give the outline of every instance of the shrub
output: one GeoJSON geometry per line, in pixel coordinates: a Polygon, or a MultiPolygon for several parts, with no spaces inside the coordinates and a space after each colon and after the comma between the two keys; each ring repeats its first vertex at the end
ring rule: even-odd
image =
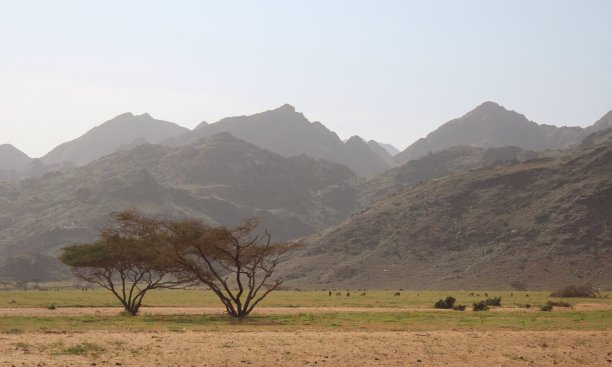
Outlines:
{"type": "Polygon", "coordinates": [[[540,310],[543,311],[552,311],[553,307],[552,305],[547,304],[542,306],[541,306],[540,310]]]}
{"type": "Polygon", "coordinates": [[[485,304],[489,306],[501,306],[501,297],[495,297],[493,298],[489,298],[484,301],[485,304]]]}
{"type": "Polygon", "coordinates": [[[486,301],[478,301],[480,302],[473,303],[473,311],[485,311],[489,309],[488,305],[484,302],[486,301]]]}
{"type": "Polygon", "coordinates": [[[529,309],[531,308],[531,305],[530,304],[526,304],[525,303],[524,308],[529,309]]]}
{"type": "Polygon", "coordinates": [[[55,310],[56,308],[57,307],[53,304],[50,305],[46,308],[50,310],[55,310]]]}
{"type": "Polygon", "coordinates": [[[450,296],[443,300],[441,299],[435,303],[434,308],[443,309],[453,309],[456,299],[450,296]]]}
{"type": "Polygon", "coordinates": [[[561,307],[572,307],[572,305],[570,303],[561,301],[549,301],[548,300],[547,305],[561,307]]]}
{"type": "Polygon", "coordinates": [[[596,290],[595,290],[593,286],[587,285],[570,285],[551,293],[551,297],[570,298],[596,298],[600,296],[600,293],[596,290]]]}
{"type": "Polygon", "coordinates": [[[453,305],[453,310],[458,311],[464,311],[466,307],[465,305],[455,305],[454,307],[453,305]]]}

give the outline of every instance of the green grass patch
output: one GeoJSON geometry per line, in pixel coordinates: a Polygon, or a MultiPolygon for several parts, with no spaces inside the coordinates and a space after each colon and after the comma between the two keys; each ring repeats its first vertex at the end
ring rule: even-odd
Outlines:
{"type": "MultiPolygon", "coordinates": [[[[342,296],[328,295],[328,291],[277,291],[270,294],[259,306],[264,307],[361,307],[365,308],[384,307],[412,307],[431,308],[437,300],[451,296],[456,298],[456,303],[470,305],[475,302],[489,298],[500,297],[503,307],[517,307],[528,304],[541,306],[552,300],[559,302],[612,304],[612,297],[603,298],[567,299],[550,297],[550,292],[543,292],[457,291],[429,291],[425,292],[401,291],[401,296],[394,296],[395,291],[367,291],[366,296],[360,296],[358,291],[352,290],[350,298],[345,296],[346,291],[342,290],[342,296]]],[[[56,307],[119,307],[118,301],[106,290],[97,289],[92,291],[69,290],[53,291],[0,291],[0,307],[48,307],[52,305],[56,307]]],[[[221,303],[211,291],[197,290],[156,290],[148,293],[144,301],[144,306],[167,307],[222,307],[221,303]]]]}
{"type": "Polygon", "coordinates": [[[238,330],[243,331],[308,329],[319,330],[398,330],[415,331],[461,329],[554,330],[612,330],[612,311],[528,312],[449,312],[394,312],[384,313],[362,312],[341,312],[259,315],[254,315],[244,320],[236,320],[224,315],[147,315],[135,317],[119,316],[68,316],[34,317],[12,316],[0,317],[0,332],[9,333],[16,329],[22,332],[68,332],[97,330],[120,331],[161,331],[168,330],[178,332],[191,331],[238,330]]]}
{"type": "Polygon", "coordinates": [[[66,347],[61,350],[56,354],[65,355],[94,356],[95,357],[104,351],[104,348],[94,343],[83,343],[75,345],[66,347]]]}

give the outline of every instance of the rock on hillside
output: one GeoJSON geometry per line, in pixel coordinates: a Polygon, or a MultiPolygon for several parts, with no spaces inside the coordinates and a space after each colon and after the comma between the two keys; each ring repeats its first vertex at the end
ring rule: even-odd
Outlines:
{"type": "MultiPolygon", "coordinates": [[[[275,240],[293,239],[314,233],[342,220],[356,207],[356,176],[344,166],[303,156],[287,158],[260,148],[224,133],[182,147],[170,148],[157,145],[141,145],[130,151],[120,151],[68,172],[49,174],[37,179],[28,179],[12,184],[0,184],[0,257],[12,272],[4,272],[5,277],[14,274],[26,274],[35,268],[41,280],[57,277],[56,263],[53,259],[58,249],[70,242],[89,241],[96,237],[96,230],[107,223],[107,215],[111,212],[136,207],[147,213],[181,217],[197,217],[214,224],[234,225],[247,217],[255,216],[261,219],[262,226],[271,230],[275,240]]],[[[8,268],[0,265],[0,270],[8,268]]]]}
{"type": "Polygon", "coordinates": [[[188,129],[166,121],[153,119],[149,114],[137,115],[130,113],[124,113],[90,130],[82,136],[74,140],[61,144],[43,157],[42,161],[46,164],[61,164],[65,162],[71,162],[78,166],[85,165],[101,157],[114,153],[123,146],[131,144],[140,139],[150,143],[155,144],[172,137],[185,133],[188,129]]]}
{"type": "Polygon", "coordinates": [[[571,283],[591,283],[608,289],[612,287],[612,129],[567,152],[557,158],[540,158],[517,164],[480,169],[424,183],[377,202],[370,207],[320,235],[309,239],[309,245],[284,262],[282,273],[294,286],[337,287],[435,289],[552,289],[571,283]]]}

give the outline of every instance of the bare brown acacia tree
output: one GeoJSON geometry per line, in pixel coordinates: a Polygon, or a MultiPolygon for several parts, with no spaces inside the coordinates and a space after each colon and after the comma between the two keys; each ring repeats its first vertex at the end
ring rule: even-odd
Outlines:
{"type": "Polygon", "coordinates": [[[163,288],[171,289],[184,288],[193,283],[194,278],[184,272],[159,251],[167,234],[164,227],[158,220],[142,215],[134,210],[111,214],[116,224],[102,230],[99,238],[96,242],[84,244],[77,244],[65,247],[59,259],[72,268],[76,276],[88,282],[94,283],[110,291],[122,304],[126,312],[132,315],[136,315],[141,307],[143,299],[149,290],[163,288]]]}
{"type": "Polygon", "coordinates": [[[256,219],[246,219],[242,225],[234,228],[219,227],[211,229],[199,221],[188,221],[165,223],[172,235],[169,239],[173,260],[181,267],[183,271],[192,275],[216,294],[232,317],[243,319],[269,294],[283,284],[281,279],[271,279],[281,255],[299,245],[295,243],[271,243],[271,233],[267,231],[261,234],[255,234],[258,223],[256,219]]]}

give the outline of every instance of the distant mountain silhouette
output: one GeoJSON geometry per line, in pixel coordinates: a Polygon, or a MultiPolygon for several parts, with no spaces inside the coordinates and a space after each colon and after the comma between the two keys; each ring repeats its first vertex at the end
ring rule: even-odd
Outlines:
{"type": "Polygon", "coordinates": [[[10,144],[2,144],[0,147],[0,170],[10,170],[19,171],[24,169],[31,163],[32,159],[24,153],[12,145],[10,144]]]}
{"type": "Polygon", "coordinates": [[[592,133],[601,131],[612,128],[612,110],[605,115],[591,126],[587,128],[587,132],[592,133]]]}
{"type": "Polygon", "coordinates": [[[429,153],[433,153],[458,145],[486,147],[516,146],[526,150],[541,151],[548,149],[562,149],[578,143],[591,132],[600,130],[608,126],[610,118],[606,120],[602,119],[591,128],[571,127],[558,127],[551,125],[541,125],[529,120],[523,115],[516,112],[507,110],[503,107],[493,102],[486,102],[459,118],[449,121],[431,133],[415,142],[394,158],[398,164],[402,164],[410,160],[419,158],[429,153]]]}
{"type": "Polygon", "coordinates": [[[10,184],[0,184],[0,258],[4,261],[0,268],[5,277],[28,279],[34,271],[41,280],[60,276],[54,257],[58,249],[69,243],[94,240],[98,229],[107,223],[109,212],[136,207],[148,213],[177,217],[198,217],[212,224],[235,225],[248,216],[261,218],[263,228],[271,229],[275,240],[285,240],[312,234],[344,219],[357,206],[356,175],[343,165],[313,159],[304,155],[287,158],[236,138],[227,133],[220,133],[185,146],[174,148],[147,144],[139,145],[131,150],[121,150],[82,167],[76,168],[65,173],[54,173],[10,184]]]}
{"type": "Polygon", "coordinates": [[[229,117],[212,124],[204,122],[191,131],[185,133],[179,137],[166,140],[164,144],[174,147],[193,143],[199,139],[223,132],[228,132],[241,139],[284,156],[289,157],[305,154],[311,157],[323,159],[348,166],[356,173],[363,176],[373,176],[388,169],[389,165],[363,143],[364,147],[358,142],[354,141],[349,144],[344,144],[337,135],[319,122],[311,122],[301,113],[296,112],[293,106],[286,104],[278,108],[248,116],[229,117]]]}
{"type": "Polygon", "coordinates": [[[149,114],[137,115],[130,113],[124,113],[90,130],[82,136],[74,140],[61,144],[43,157],[42,161],[46,164],[60,164],[66,162],[71,162],[78,166],[85,165],[106,155],[114,153],[123,146],[131,144],[138,139],[154,144],[181,134],[189,130],[173,123],[154,119],[149,114]]]}
{"type": "Polygon", "coordinates": [[[378,144],[386,150],[392,157],[400,153],[400,152],[401,151],[391,144],[383,143],[371,140],[374,142],[378,144]]]}

